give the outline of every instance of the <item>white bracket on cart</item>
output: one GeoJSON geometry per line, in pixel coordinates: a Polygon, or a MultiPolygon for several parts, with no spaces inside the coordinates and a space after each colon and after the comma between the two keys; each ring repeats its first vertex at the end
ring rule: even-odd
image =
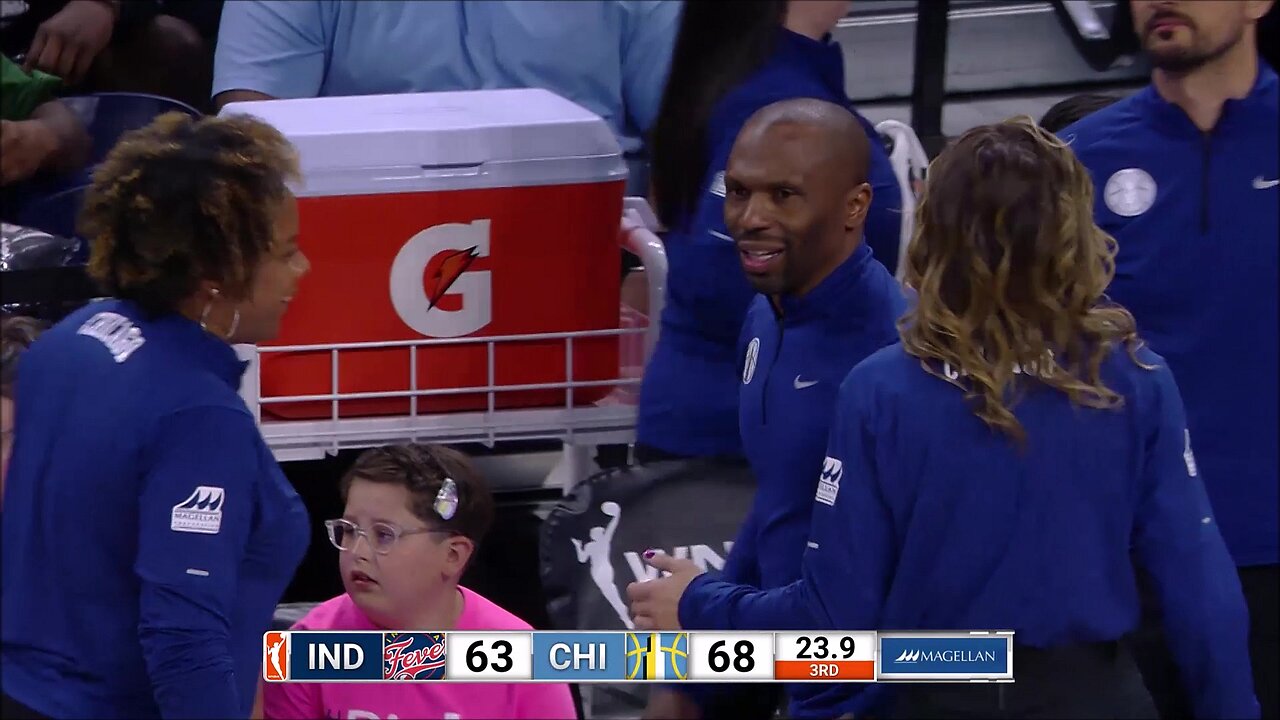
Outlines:
{"type": "Polygon", "coordinates": [[[896,120],[885,120],[875,126],[878,133],[890,139],[893,145],[890,160],[899,184],[901,194],[902,210],[897,278],[901,281],[905,268],[906,251],[914,230],[916,199],[915,183],[923,180],[929,164],[928,156],[917,136],[909,125],[896,120]]]}

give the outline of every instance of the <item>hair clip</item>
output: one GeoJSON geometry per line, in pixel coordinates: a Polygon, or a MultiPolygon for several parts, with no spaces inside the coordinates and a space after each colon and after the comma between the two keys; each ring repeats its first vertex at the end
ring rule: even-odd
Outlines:
{"type": "Polygon", "coordinates": [[[438,515],[444,520],[449,520],[455,515],[458,505],[458,493],[457,486],[453,479],[446,477],[443,482],[434,502],[433,508],[438,515]]]}

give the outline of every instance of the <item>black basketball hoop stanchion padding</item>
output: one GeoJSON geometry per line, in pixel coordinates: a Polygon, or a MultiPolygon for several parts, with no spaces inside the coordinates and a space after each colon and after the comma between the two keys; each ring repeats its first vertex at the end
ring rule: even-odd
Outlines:
{"type": "Polygon", "coordinates": [[[0,278],[0,305],[41,305],[91,299],[101,294],[86,273],[84,266],[72,266],[5,271],[0,278]]]}
{"type": "Polygon", "coordinates": [[[946,99],[947,50],[950,0],[925,0],[917,3],[917,11],[911,103],[911,124],[924,149],[931,159],[940,153],[947,141],[942,128],[943,109],[946,99]]]}
{"type": "MultiPolygon", "coordinates": [[[[706,460],[674,460],[607,470],[585,480],[551,511],[542,526],[539,547],[541,584],[552,625],[561,630],[627,630],[630,619],[625,596],[627,584],[656,571],[644,565],[642,554],[650,548],[692,560],[708,570],[715,570],[726,556],[755,495],[755,480],[745,462],[706,460]]],[[[645,706],[648,689],[642,684],[612,685],[599,684],[579,689],[589,716],[638,716],[645,706]]]]}

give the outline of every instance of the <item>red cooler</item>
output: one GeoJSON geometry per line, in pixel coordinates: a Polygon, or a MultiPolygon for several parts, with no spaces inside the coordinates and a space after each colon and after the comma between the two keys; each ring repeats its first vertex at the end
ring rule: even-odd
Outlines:
{"type": "MultiPolygon", "coordinates": [[[[599,116],[546,90],[517,89],[486,91],[304,99],[230,104],[221,113],[253,114],[277,127],[299,149],[303,178],[298,188],[302,247],[313,265],[286,317],[280,338],[261,348],[261,398],[327,395],[333,392],[333,353],[329,348],[270,352],[270,347],[372,343],[370,347],[338,350],[337,391],[341,394],[463,389],[460,393],[418,397],[418,413],[488,409],[491,372],[495,408],[564,405],[569,399],[565,387],[500,391],[505,386],[566,383],[571,354],[574,381],[608,381],[620,376],[617,335],[493,342],[464,339],[616,329],[619,325],[619,226],[627,170],[612,131],[599,116]],[[416,348],[416,374],[408,344],[381,345],[427,338],[456,340],[416,348]]],[[[341,417],[409,414],[410,400],[403,398],[341,399],[341,417]]],[[[329,400],[263,405],[264,418],[313,419],[333,414],[329,400]]],[[[609,393],[610,386],[575,387],[573,404],[593,403],[609,393]]]]}

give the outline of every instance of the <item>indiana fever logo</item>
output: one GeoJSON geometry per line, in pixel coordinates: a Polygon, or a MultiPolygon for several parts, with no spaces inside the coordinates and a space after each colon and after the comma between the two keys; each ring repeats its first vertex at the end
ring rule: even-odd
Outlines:
{"type": "Polygon", "coordinates": [[[383,674],[384,680],[441,680],[445,674],[445,642],[443,633],[388,633],[384,635],[383,674]]]}
{"type": "Polygon", "coordinates": [[[482,219],[467,224],[452,223],[435,226],[421,231],[408,240],[396,256],[390,272],[390,295],[394,309],[405,324],[426,337],[446,338],[470,335],[488,325],[492,319],[492,280],[490,272],[469,269],[476,259],[489,257],[490,251],[490,220],[482,219]],[[459,295],[459,304],[449,309],[440,306],[445,295],[459,295]]]}

